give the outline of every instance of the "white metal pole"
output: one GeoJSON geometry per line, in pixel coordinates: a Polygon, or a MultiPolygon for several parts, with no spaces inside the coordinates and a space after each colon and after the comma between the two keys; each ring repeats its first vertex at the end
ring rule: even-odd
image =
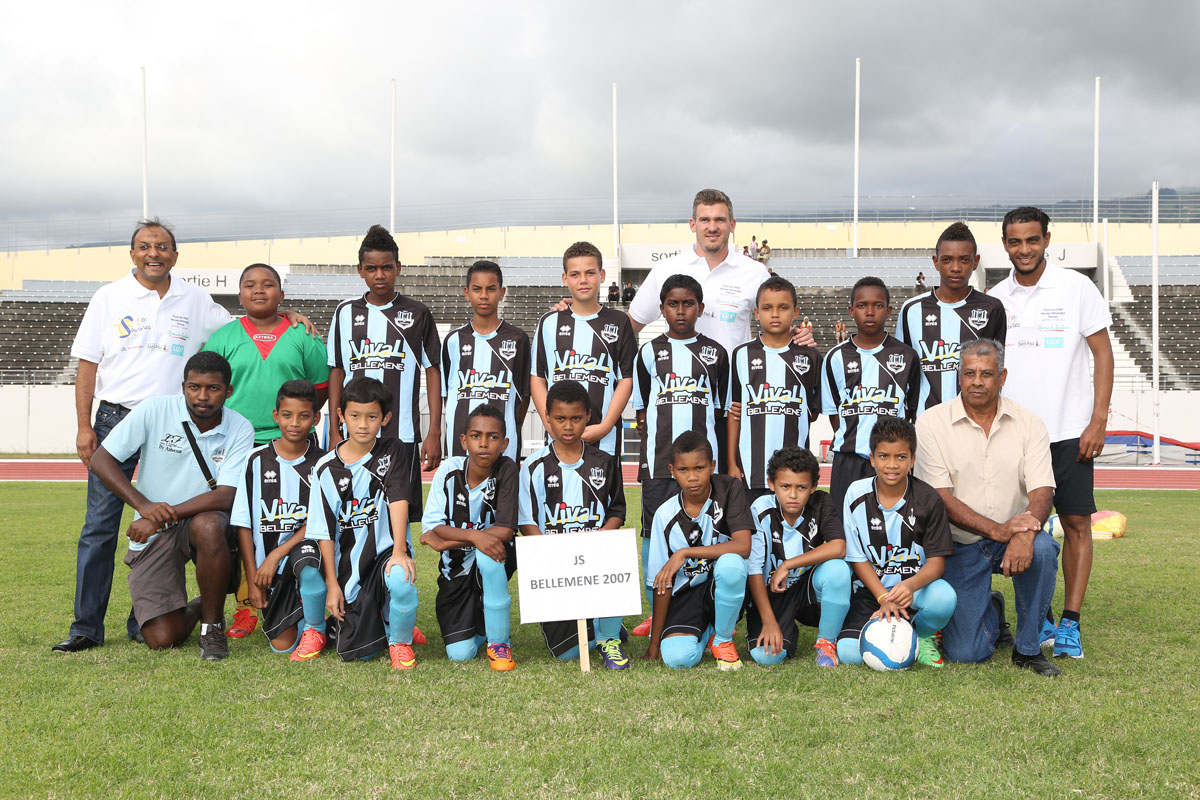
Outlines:
{"type": "Polygon", "coordinates": [[[861,57],[856,58],[855,81],[854,145],[853,164],[853,242],[852,254],[854,258],[858,256],[859,181],[860,129],[861,70],[861,57]]]}
{"type": "Polygon", "coordinates": [[[389,196],[390,200],[389,231],[395,234],[395,211],[396,187],[396,79],[392,78],[391,112],[390,173],[390,185],[389,196]]]}
{"type": "Polygon", "coordinates": [[[1108,218],[1104,218],[1102,222],[1102,246],[1104,295],[1106,302],[1111,303],[1112,299],[1112,272],[1109,260],[1108,235],[1108,218]]]}
{"type": "Polygon", "coordinates": [[[144,219],[149,217],[148,194],[148,139],[147,106],[146,71],[145,66],[141,66],[142,90],[143,151],[142,165],[143,169],[142,180],[142,215],[144,219]]]}
{"type": "Polygon", "coordinates": [[[613,210],[613,259],[615,278],[620,289],[623,285],[621,270],[620,232],[618,213],[618,164],[617,103],[618,94],[617,83],[612,83],[612,178],[613,210]]]}
{"type": "Polygon", "coordinates": [[[1093,237],[1095,241],[1099,226],[1099,171],[1100,157],[1099,153],[1100,139],[1100,99],[1101,79],[1098,75],[1095,79],[1094,133],[1093,183],[1093,237]]]}
{"type": "Polygon", "coordinates": [[[1152,184],[1152,340],[1153,452],[1152,459],[1154,464],[1161,464],[1160,437],[1160,359],[1159,346],[1160,342],[1159,319],[1159,183],[1155,180],[1152,184]]]}

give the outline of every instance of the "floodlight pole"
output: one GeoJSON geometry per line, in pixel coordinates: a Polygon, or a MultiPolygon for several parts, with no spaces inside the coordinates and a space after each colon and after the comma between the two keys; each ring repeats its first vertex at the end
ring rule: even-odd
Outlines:
{"type": "Polygon", "coordinates": [[[615,277],[619,287],[623,285],[621,269],[620,231],[618,213],[618,161],[617,104],[618,94],[617,83],[612,83],[612,183],[613,205],[613,261],[615,277]]]}
{"type": "Polygon", "coordinates": [[[1099,173],[1100,157],[1099,153],[1100,141],[1100,100],[1101,78],[1097,75],[1095,82],[1094,127],[1093,187],[1093,239],[1098,238],[1099,228],[1099,173]]]}
{"type": "Polygon", "coordinates": [[[143,65],[141,69],[142,99],[143,144],[142,163],[142,216],[144,220],[149,217],[148,194],[148,139],[147,106],[146,69],[143,65]]]}
{"type": "Polygon", "coordinates": [[[1106,303],[1112,303],[1112,273],[1108,255],[1108,218],[1103,218],[1102,223],[1103,282],[1104,296],[1106,303]]]}
{"type": "Polygon", "coordinates": [[[1152,463],[1156,465],[1161,464],[1160,417],[1160,357],[1159,348],[1160,342],[1159,319],[1159,183],[1155,180],[1152,185],[1152,350],[1153,443],[1152,463]]]}
{"type": "Polygon", "coordinates": [[[859,181],[860,159],[860,112],[861,90],[861,57],[856,58],[855,79],[854,141],[853,166],[853,240],[852,255],[857,258],[859,246],[858,230],[859,208],[859,181]]]}
{"type": "Polygon", "coordinates": [[[395,210],[396,188],[396,92],[397,82],[394,77],[391,81],[391,127],[390,156],[390,185],[389,196],[390,202],[389,225],[389,231],[395,234],[395,210]]]}

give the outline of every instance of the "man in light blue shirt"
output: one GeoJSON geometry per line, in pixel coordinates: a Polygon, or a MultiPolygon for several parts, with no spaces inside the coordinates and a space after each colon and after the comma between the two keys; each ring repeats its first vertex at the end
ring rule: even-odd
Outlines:
{"type": "Polygon", "coordinates": [[[162,649],[182,644],[201,621],[200,650],[204,660],[218,660],[229,655],[222,615],[233,566],[228,537],[228,517],[254,439],[254,428],[243,416],[223,405],[231,392],[229,363],[215,352],[203,351],[191,357],[185,365],[182,395],[150,397],[141,403],[112,430],[91,460],[90,470],[121,500],[135,509],[135,519],[126,532],[131,544],[124,562],[130,568],[129,583],[134,613],[149,648],[162,649]],[[184,571],[187,560],[195,560],[200,596],[188,603],[184,571]],[[137,488],[121,471],[121,463],[140,451],[137,488]]]}

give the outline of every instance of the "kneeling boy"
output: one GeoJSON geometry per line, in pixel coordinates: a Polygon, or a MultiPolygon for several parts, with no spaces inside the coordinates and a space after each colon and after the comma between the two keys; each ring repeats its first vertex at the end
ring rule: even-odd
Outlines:
{"type": "Polygon", "coordinates": [[[498,672],[512,670],[509,579],[517,567],[512,542],[517,523],[517,466],[504,453],[508,445],[503,411],[493,406],[481,404],[470,412],[458,442],[467,455],[450,457],[441,463],[434,477],[423,514],[421,542],[441,553],[436,612],[448,658],[453,662],[473,659],[484,642],[490,667],[498,672]]]}
{"type": "Polygon", "coordinates": [[[871,464],[877,476],[852,482],[845,497],[842,517],[846,538],[846,561],[850,563],[857,578],[848,613],[838,641],[837,654],[842,662],[856,664],[862,663],[859,636],[868,619],[910,617],[910,608],[917,611],[911,621],[918,637],[918,663],[940,668],[944,663],[933,638],[952,616],[956,603],[956,592],[942,577],[946,557],[954,552],[945,506],[935,489],[910,474],[917,446],[915,427],[904,419],[884,417],[877,421],[870,435],[871,464]]]}
{"type": "Polygon", "coordinates": [[[256,449],[250,455],[242,481],[238,485],[229,523],[236,528],[248,587],[250,606],[263,612],[263,630],[275,652],[291,652],[298,643],[298,625],[303,618],[297,570],[289,555],[305,538],[298,533],[304,527],[310,503],[310,478],[313,469],[324,453],[309,436],[320,419],[318,391],[310,381],[298,379],[284,382],[277,393],[273,418],[280,432],[279,438],[256,449]]]}
{"type": "Polygon", "coordinates": [[[836,640],[849,610],[851,571],[844,559],[847,543],[828,494],[816,488],[819,478],[819,464],[810,451],[800,447],[786,447],[776,452],[766,463],[766,478],[772,493],[759,498],[751,505],[751,514],[756,524],[748,565],[750,598],[747,619],[747,640],[752,658],[760,665],[776,665],[797,652],[798,622],[819,628],[815,645],[817,666],[837,667],[836,640]]]}
{"type": "Polygon", "coordinates": [[[313,471],[312,511],[306,527],[306,541],[298,547],[294,558],[299,574],[306,629],[290,659],[300,661],[315,658],[325,646],[326,605],[337,621],[336,650],[344,661],[370,658],[387,646],[393,668],[409,670],[417,665],[412,646],[418,600],[412,551],[408,533],[408,504],[413,491],[414,445],[391,437],[377,437],[390,418],[392,396],[388,389],[376,379],[359,377],[346,384],[339,400],[339,413],[348,437],[322,458],[313,471]]]}
{"type": "Polygon", "coordinates": [[[709,438],[693,430],[680,435],[671,446],[669,470],[681,490],[667,499],[654,513],[646,572],[648,585],[654,588],[654,604],[649,658],[660,657],[671,668],[693,667],[701,660],[705,645],[712,636],[711,651],[721,671],[738,670],[742,664],[732,638],[744,602],[747,580],[747,557],[750,553],[753,524],[744,488],[738,479],[714,473],[716,466],[709,438]]]}
{"type": "MultiPolygon", "coordinates": [[[[585,442],[583,436],[591,415],[589,392],[576,381],[564,380],[554,384],[546,394],[545,407],[551,443],[525,461],[521,469],[519,522],[522,535],[560,534],[601,529],[619,529],[624,523],[625,505],[621,467],[618,457],[585,442]]],[[[589,648],[597,644],[608,669],[626,669],[630,663],[620,641],[622,617],[610,617],[589,621],[589,648]]],[[[543,634],[550,651],[559,659],[572,659],[579,655],[578,627],[575,621],[541,623],[543,634]]]]}

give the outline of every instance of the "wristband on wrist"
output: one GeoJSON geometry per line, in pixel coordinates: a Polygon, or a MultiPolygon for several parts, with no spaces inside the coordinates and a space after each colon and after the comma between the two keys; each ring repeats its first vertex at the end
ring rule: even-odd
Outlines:
{"type": "Polygon", "coordinates": [[[881,603],[883,598],[887,596],[888,592],[886,591],[882,593],[876,598],[877,603],[881,603]]]}

